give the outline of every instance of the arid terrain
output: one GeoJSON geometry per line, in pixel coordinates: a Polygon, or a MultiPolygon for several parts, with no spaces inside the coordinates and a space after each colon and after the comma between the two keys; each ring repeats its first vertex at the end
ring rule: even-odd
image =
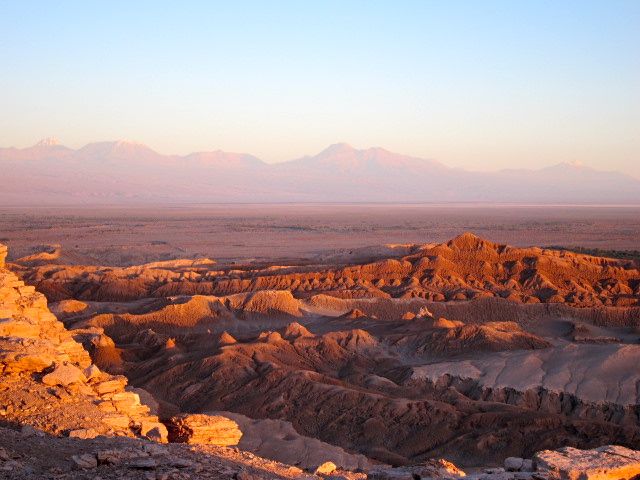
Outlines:
{"type": "Polygon", "coordinates": [[[329,1],[0,1],[0,419],[0,480],[640,480],[640,4],[640,0],[538,1],[329,1]]]}
{"type": "Polygon", "coordinates": [[[246,262],[271,264],[280,262],[361,261],[371,257],[370,251],[358,248],[390,244],[420,244],[446,241],[465,231],[471,231],[491,241],[520,246],[551,246],[582,247],[607,251],[635,251],[640,257],[640,206],[624,206],[446,205],[412,204],[404,205],[354,204],[250,205],[231,204],[154,207],[6,207],[0,208],[0,242],[10,245],[10,260],[42,252],[44,247],[53,251],[59,245],[65,256],[59,263],[125,266],[179,258],[213,258],[219,263],[246,262]]]}
{"type": "MultiPolygon", "coordinates": [[[[4,241],[11,247],[8,267],[27,284],[46,296],[50,310],[77,344],[79,366],[126,380],[147,407],[135,408],[126,422],[136,436],[166,424],[170,440],[217,445],[213,431],[232,437],[241,450],[281,463],[268,475],[286,475],[287,464],[311,473],[324,461],[332,461],[346,478],[369,474],[369,478],[454,478],[453,470],[414,472],[438,457],[486,478],[552,478],[539,451],[568,447],[591,449],[610,444],[640,450],[640,262],[635,256],[640,223],[633,208],[600,207],[562,208],[542,212],[540,207],[489,207],[483,208],[399,206],[380,210],[365,206],[333,207],[341,214],[324,217],[300,206],[281,206],[265,217],[262,205],[169,212],[132,211],[121,217],[102,211],[52,211],[50,215],[3,210],[4,241]],[[593,256],[564,249],[529,246],[535,243],[611,251],[616,256],[593,256]],[[542,473],[481,472],[511,462],[542,473]],[[481,224],[474,234],[459,231],[481,224]]],[[[37,412],[4,414],[10,427],[27,419],[37,428],[63,437],[76,428],[70,420],[42,417],[37,400],[26,399],[37,412]]],[[[109,436],[97,408],[82,428],[109,436]]],[[[44,400],[52,389],[40,388],[36,372],[28,393],[44,400]]],[[[575,465],[572,449],[554,454],[575,465]]],[[[157,473],[168,461],[155,459],[157,473]]],[[[595,452],[596,465],[604,454],[595,452]]]]}

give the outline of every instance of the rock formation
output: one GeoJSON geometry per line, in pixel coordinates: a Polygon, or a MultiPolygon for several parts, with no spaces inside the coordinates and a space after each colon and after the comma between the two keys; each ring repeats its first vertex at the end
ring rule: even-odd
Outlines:
{"type": "Polygon", "coordinates": [[[554,478],[560,478],[564,480],[618,480],[639,478],[640,474],[640,452],[617,446],[609,445],[590,450],[581,450],[569,447],[564,448],[554,451],[541,451],[535,455],[533,461],[538,472],[545,473],[554,478]]]}
{"type": "Polygon", "coordinates": [[[171,418],[168,422],[169,430],[169,437],[171,441],[180,443],[214,445],[223,446],[233,446],[238,444],[242,436],[242,434],[237,423],[227,417],[216,415],[194,414],[181,414],[171,418]]]}
{"type": "MultiPolygon", "coordinates": [[[[125,377],[109,375],[93,365],[90,356],[48,309],[46,299],[31,286],[27,286],[8,270],[0,267],[0,367],[4,388],[0,393],[4,420],[34,426],[43,431],[55,434],[65,433],[71,436],[88,437],[108,433],[130,436],[141,436],[159,441],[166,441],[167,432],[165,427],[156,416],[150,415],[148,407],[142,404],[137,394],[126,390],[127,381],[125,377]],[[65,409],[50,408],[57,402],[65,404],[65,409]]],[[[0,252],[6,253],[6,247],[1,247],[0,252]]]]}
{"type": "MultiPolygon", "coordinates": [[[[204,264],[195,268],[185,265],[150,264],[145,266],[120,268],[95,267],[80,269],[74,266],[49,265],[31,266],[25,272],[25,278],[54,300],[74,298],[79,300],[122,301],[144,298],[194,294],[223,296],[240,294],[227,300],[234,308],[253,313],[285,313],[293,317],[301,315],[289,292],[300,298],[322,293],[341,298],[419,298],[435,301],[462,301],[489,297],[506,299],[520,303],[564,304],[579,307],[617,306],[622,307],[638,306],[640,297],[640,273],[633,261],[604,258],[540,248],[517,248],[485,241],[471,234],[464,234],[444,244],[425,245],[416,252],[398,259],[387,259],[366,264],[338,268],[316,267],[287,268],[285,272],[268,268],[243,270],[204,264]]],[[[419,317],[427,315],[416,311],[419,317]]]]}

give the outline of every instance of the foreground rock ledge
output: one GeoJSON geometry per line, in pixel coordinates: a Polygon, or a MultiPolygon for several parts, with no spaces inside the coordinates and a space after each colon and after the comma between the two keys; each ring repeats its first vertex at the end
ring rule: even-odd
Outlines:
{"type": "Polygon", "coordinates": [[[534,462],[538,471],[547,472],[557,478],[569,480],[622,480],[640,478],[640,452],[619,446],[609,445],[590,450],[583,450],[567,447],[552,451],[547,450],[539,452],[534,456],[534,462]]]}
{"type": "Polygon", "coordinates": [[[89,354],[57,318],[48,310],[46,298],[32,286],[27,286],[3,265],[8,249],[0,244],[0,387],[0,413],[4,422],[33,427],[40,431],[55,435],[65,435],[78,438],[90,438],[99,435],[137,436],[160,442],[166,442],[167,431],[156,415],[151,414],[149,407],[141,403],[139,395],[127,389],[127,379],[100,371],[92,362],[89,354]]]}

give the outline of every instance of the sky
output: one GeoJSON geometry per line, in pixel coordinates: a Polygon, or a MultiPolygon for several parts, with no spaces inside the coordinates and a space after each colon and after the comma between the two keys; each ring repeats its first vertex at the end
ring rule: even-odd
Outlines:
{"type": "Polygon", "coordinates": [[[217,149],[251,153],[271,163],[317,153],[331,143],[345,142],[359,148],[379,146],[392,151],[437,160],[449,166],[478,170],[510,168],[540,168],[562,162],[581,162],[593,168],[622,171],[640,178],[640,1],[634,0],[489,0],[393,1],[367,0],[281,1],[64,1],[0,0],[0,146],[26,147],[44,137],[55,136],[65,145],[76,148],[93,141],[125,139],[143,142],[161,153],[184,153],[217,149]]]}

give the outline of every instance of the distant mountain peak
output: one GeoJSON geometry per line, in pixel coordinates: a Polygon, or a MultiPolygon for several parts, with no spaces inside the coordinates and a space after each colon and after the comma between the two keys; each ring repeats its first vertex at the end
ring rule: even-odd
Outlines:
{"type": "Polygon", "coordinates": [[[322,151],[319,155],[320,156],[334,155],[338,154],[349,153],[356,151],[356,149],[350,145],[346,143],[336,143],[329,146],[322,151]]]}
{"type": "Polygon", "coordinates": [[[580,161],[570,161],[568,162],[563,162],[543,168],[539,171],[554,172],[592,172],[596,173],[597,171],[580,161]]]}
{"type": "Polygon", "coordinates": [[[48,137],[41,140],[34,145],[34,147],[41,147],[58,146],[60,145],[59,141],[54,137],[48,137]]]}
{"type": "Polygon", "coordinates": [[[136,141],[123,139],[119,139],[121,140],[117,140],[113,143],[117,146],[122,147],[138,147],[149,148],[149,147],[142,143],[136,141]]]}
{"type": "Polygon", "coordinates": [[[138,153],[156,153],[151,148],[141,143],[128,140],[117,140],[113,141],[105,141],[90,143],[81,148],[80,151],[98,155],[117,154],[125,154],[132,155],[138,153]]]}
{"type": "Polygon", "coordinates": [[[575,160],[571,161],[568,161],[559,163],[549,168],[555,168],[576,169],[588,169],[590,168],[581,161],[579,160],[575,160]]]}

